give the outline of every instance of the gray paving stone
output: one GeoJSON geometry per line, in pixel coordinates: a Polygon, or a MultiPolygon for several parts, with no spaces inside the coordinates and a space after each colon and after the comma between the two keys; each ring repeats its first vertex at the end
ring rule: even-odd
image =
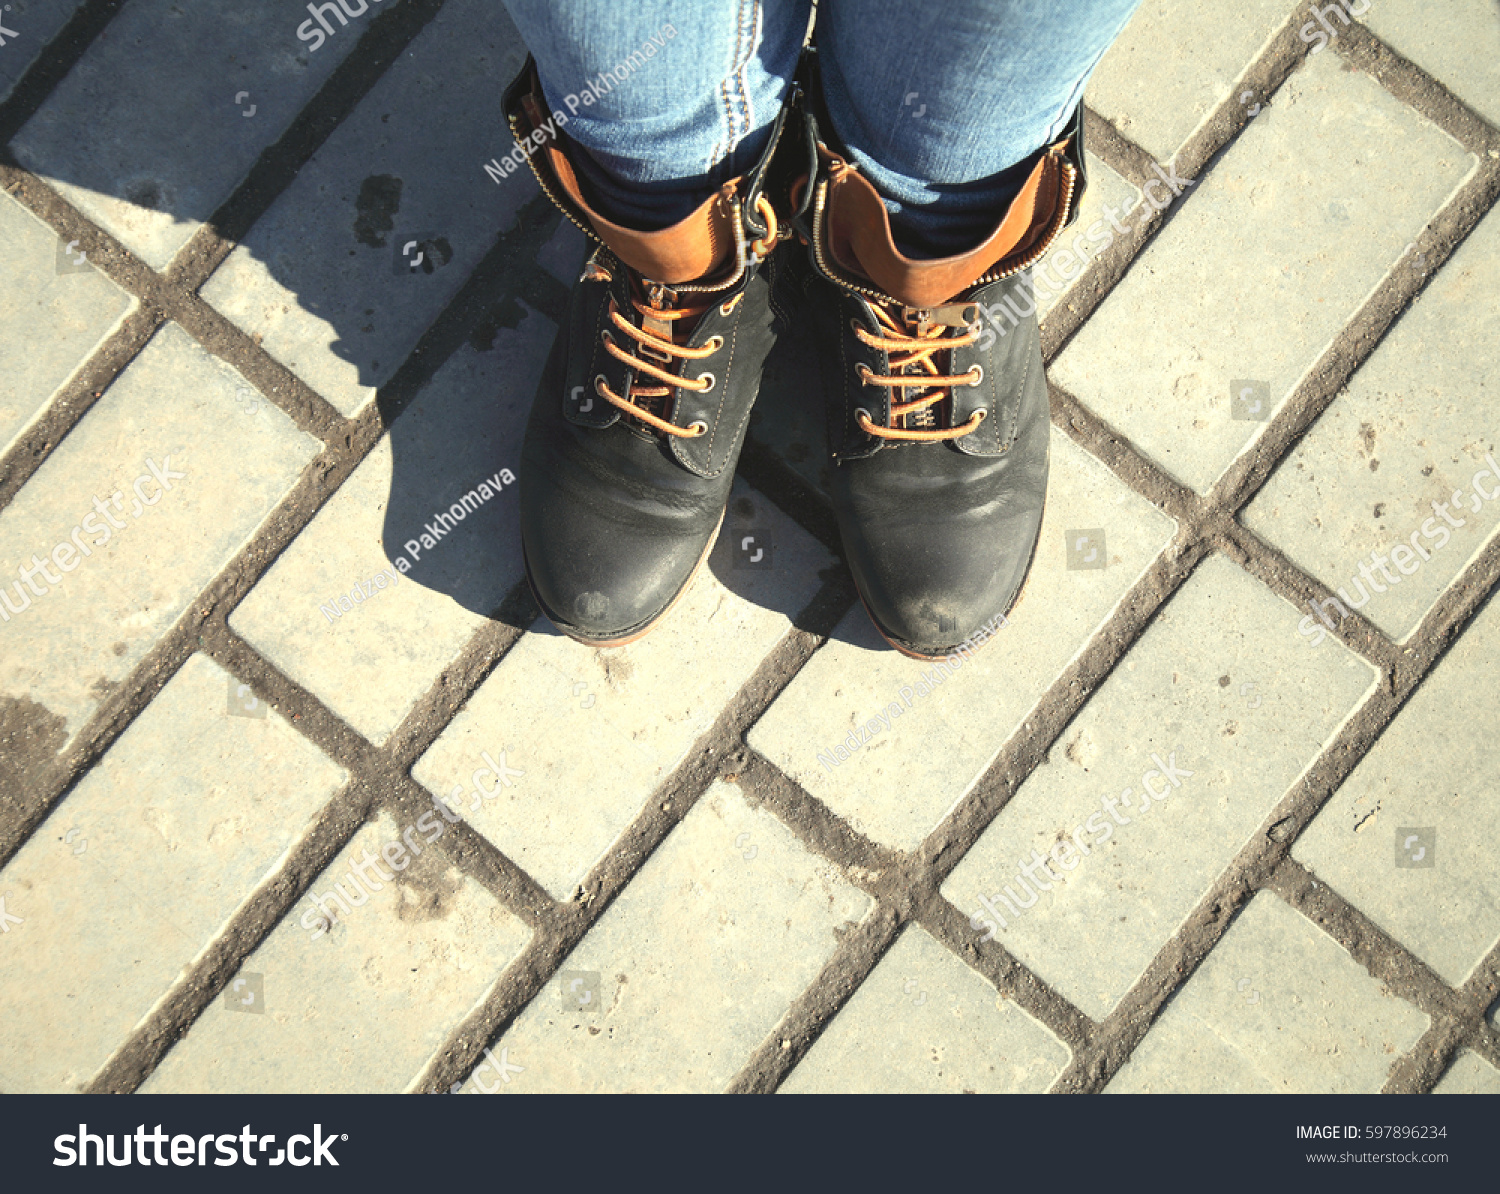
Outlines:
{"type": "Polygon", "coordinates": [[[1334,941],[1269,892],[1255,895],[1108,1086],[1107,1093],[1378,1093],[1394,1064],[1415,1045],[1430,1023],[1427,1017],[1386,990],[1334,941]]]}
{"type": "Polygon", "coordinates": [[[158,271],[164,268],[241,181],[264,149],[273,144],[353,48],[362,19],[314,53],[295,35],[299,20],[308,19],[303,5],[182,5],[170,0],[135,0],[115,16],[11,144],[21,164],[51,182],[67,200],[158,271]]]}
{"type": "Polygon", "coordinates": [[[1454,986],[1462,984],[1500,937],[1500,875],[1495,868],[1494,843],[1500,839],[1500,811],[1489,779],[1500,765],[1500,747],[1493,730],[1500,717],[1500,692],[1493,683],[1494,663],[1500,656],[1500,605],[1492,601],[1459,639],[1299,839],[1292,854],[1454,986]]]}
{"type": "Polygon", "coordinates": [[[1473,1052],[1464,1051],[1433,1089],[1433,1094],[1500,1094],[1500,1071],[1473,1052]]]}
{"type": "Polygon", "coordinates": [[[1049,497],[1031,577],[1009,624],[933,692],[924,692],[919,681],[935,668],[900,656],[879,639],[862,607],[856,606],[749,733],[748,743],[861,832],[901,850],[915,850],[1019,728],[1058,673],[1077,653],[1171,538],[1176,523],[1132,492],[1066,436],[1054,429],[1049,497]],[[1108,567],[1102,570],[1066,568],[1067,533],[1083,528],[1104,529],[1108,567]],[[834,747],[895,702],[902,712],[841,761],[834,747]],[[901,687],[912,690],[908,705],[901,687]]]}
{"type": "MultiPolygon", "coordinates": [[[[1338,593],[1345,609],[1356,609],[1395,639],[1406,639],[1450,583],[1486,544],[1500,519],[1493,497],[1500,496],[1500,467],[1492,473],[1486,459],[1500,452],[1500,428],[1493,412],[1500,394],[1492,380],[1500,370],[1500,310],[1476,297],[1500,291],[1500,213],[1491,213],[1473,232],[1246,509],[1244,523],[1338,593]],[[1385,579],[1372,564],[1377,558],[1385,565],[1385,579]],[[1449,507],[1446,520],[1433,504],[1449,507]],[[1395,545],[1399,561],[1386,562],[1395,545]]],[[[1316,618],[1304,627],[1310,644],[1324,641],[1316,618]]],[[[1343,617],[1338,605],[1324,607],[1331,626],[1343,617]]]]}
{"type": "Polygon", "coordinates": [[[497,329],[487,351],[466,344],[443,366],[365,460],[231,615],[230,626],[372,740],[382,744],[524,573],[519,543],[517,478],[522,432],[555,325],[528,310],[516,329],[497,329]],[[471,491],[484,502],[458,523],[435,520],[471,491]],[[362,585],[383,573],[388,583],[365,598],[362,585]],[[498,476],[502,489],[489,498],[476,487],[498,476]],[[421,538],[429,524],[443,536],[426,548],[421,538]]]}
{"type": "MultiPolygon", "coordinates": [[[[1215,554],[1198,568],[1066,730],[1045,765],[1033,772],[941,889],[964,914],[991,919],[997,940],[1090,1017],[1109,1015],[1176,929],[1377,681],[1375,669],[1339,645],[1319,653],[1314,671],[1294,636],[1295,611],[1241,569],[1215,554]],[[1146,783],[1166,797],[1144,809],[1146,783]],[[1054,861],[1040,874],[1032,852],[1054,861]],[[1192,777],[1161,777],[1173,765],[1192,777]],[[1023,863],[1031,863],[1032,887],[1020,875],[1023,863]],[[998,912],[986,912],[980,897],[988,897],[998,912]]],[[[975,920],[975,939],[989,935],[983,919],[975,920]]]]}
{"type": "Polygon", "coordinates": [[[1064,1044],[919,927],[912,926],[880,962],[781,1087],[780,1093],[1039,1093],[1045,1091],[1067,1065],[1071,1054],[1064,1044]]]}
{"type": "Polygon", "coordinates": [[[8,51],[0,57],[0,103],[8,99],[15,86],[40,55],[48,43],[63,27],[81,5],[84,0],[12,0],[0,22],[0,46],[8,51]]]}
{"type": "Polygon", "coordinates": [[[3,869],[0,880],[7,913],[25,919],[6,933],[0,948],[0,1002],[7,1028],[0,1040],[0,1088],[10,1091],[72,1091],[86,1084],[191,963],[278,868],[347,775],[274,714],[260,719],[228,716],[229,675],[205,657],[195,654],[3,869]]]}
{"type": "MultiPolygon", "coordinates": [[[[1227,98],[1236,79],[1260,55],[1290,15],[1287,0],[1253,0],[1230,7],[1205,6],[1188,0],[1144,0],[1121,36],[1106,53],[1089,84],[1085,102],[1162,163],[1171,160],[1211,113],[1227,98]]],[[[1265,99],[1257,95],[1242,101],[1247,107],[1265,99]]]]}
{"type": "Polygon", "coordinates": [[[423,843],[439,840],[442,820],[431,812],[429,824],[401,825],[384,812],[358,832],[340,857],[315,879],[309,893],[324,896],[331,891],[363,895],[364,901],[341,911],[333,898],[324,905],[334,913],[332,932],[311,899],[305,899],[245,961],[239,973],[141,1087],[141,1093],[399,1093],[409,1091],[426,1065],[529,941],[532,931],[468,877],[463,876],[423,843]],[[237,1004],[247,995],[259,995],[263,1009],[259,1015],[237,1004]],[[365,864],[366,888],[352,874],[366,854],[375,862],[365,864]],[[407,832],[420,854],[400,845],[407,832]]]}
{"type": "Polygon", "coordinates": [[[497,185],[483,170],[484,163],[515,148],[498,106],[499,93],[524,61],[525,49],[503,9],[479,0],[453,0],[394,63],[203,288],[203,297],[244,330],[262,338],[264,348],[346,414],[352,414],[387,381],[502,232],[512,228],[520,205],[541,194],[529,170],[515,172],[497,185]],[[424,258],[417,272],[397,273],[397,263],[415,262],[417,252],[424,258]],[[399,254],[415,237],[420,247],[404,260],[399,254]]]}
{"type": "MultiPolygon", "coordinates": [[[[874,901],[846,883],[835,866],[808,852],[770,812],[749,807],[734,786],[717,781],[639,871],[636,877],[563,964],[560,971],[490,1050],[495,1058],[526,1069],[502,1085],[492,1069],[477,1075],[486,1093],[722,1091],[833,955],[841,934],[869,913],[874,901]]],[[[472,1076],[463,1093],[476,1093],[472,1076]]]]}
{"type": "Polygon", "coordinates": [[[454,808],[557,898],[565,901],[692,747],[763,659],[789,631],[792,617],[810,602],[831,559],[824,550],[766,500],[737,480],[724,529],[705,570],[661,626],[635,644],[608,650],[584,648],[538,620],[413,769],[413,776],[438,796],[454,795],[454,808]],[[734,567],[739,544],[749,531],[772,551],[773,569],[734,567]],[[526,773],[507,786],[473,776],[487,764],[483,754],[526,773]],[[496,792],[494,799],[476,793],[476,783],[496,792]]]}
{"type": "Polygon", "coordinates": [[[1261,415],[1273,414],[1382,278],[1397,265],[1407,245],[1476,166],[1476,159],[1366,76],[1342,71],[1335,53],[1317,54],[1286,82],[1274,107],[1258,115],[1208,175],[1185,192],[1185,206],[1155,240],[1054,364],[1051,379],[1120,430],[1180,480],[1204,494],[1237,456],[1255,444],[1262,422],[1232,416],[1231,391],[1260,388],[1261,415]]]}
{"type": "Polygon", "coordinates": [[[5,246],[7,277],[0,294],[0,453],[4,452],[103,340],[115,331],[134,306],[134,299],[93,268],[58,274],[59,237],[6,194],[0,193],[0,242],[5,246]]]}
{"type": "Polygon", "coordinates": [[[8,33],[0,34],[6,52],[0,56],[0,103],[8,99],[15,86],[52,39],[56,36],[82,5],[83,0],[11,0],[4,10],[3,24],[8,33]]]}
{"type": "Polygon", "coordinates": [[[0,695],[27,697],[62,719],[70,740],[100,701],[124,678],[254,532],[321,446],[270,404],[241,404],[235,392],[245,384],[231,368],[207,354],[176,325],[164,326],[0,515],[0,625],[0,695]],[[50,557],[61,586],[30,570],[32,554],[50,557]],[[150,480],[152,463],[176,475],[169,492],[150,480]],[[104,500],[115,529],[106,527],[91,507],[96,497],[104,500]],[[39,594],[18,579],[22,567],[32,576],[39,594]],[[131,492],[136,479],[144,478],[139,496],[131,492]]]}
{"type": "Polygon", "coordinates": [[[1439,6],[1422,4],[1417,0],[1377,0],[1362,20],[1378,37],[1435,77],[1493,124],[1500,127],[1500,16],[1492,0],[1450,0],[1439,6]]]}

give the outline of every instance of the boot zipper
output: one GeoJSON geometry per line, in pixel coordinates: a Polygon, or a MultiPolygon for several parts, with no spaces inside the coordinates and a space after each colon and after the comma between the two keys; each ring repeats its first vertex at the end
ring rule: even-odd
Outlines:
{"type": "MultiPolygon", "coordinates": [[[[542,174],[532,159],[534,154],[523,152],[523,156],[537,181],[540,188],[549,200],[572,222],[577,226],[593,241],[602,245],[602,241],[588,226],[585,221],[574,215],[569,205],[558,198],[547,184],[542,174]]],[[[522,140],[517,131],[517,116],[508,113],[508,121],[513,137],[519,148],[522,140]]]]}
{"type": "Polygon", "coordinates": [[[823,230],[828,183],[826,178],[817,184],[814,209],[812,246],[815,259],[821,271],[840,285],[883,304],[892,303],[896,301],[881,291],[860,284],[851,280],[829,262],[825,256],[823,247],[824,239],[823,230]]]}
{"type": "MultiPolygon", "coordinates": [[[[736,196],[733,201],[732,224],[735,230],[737,266],[734,276],[726,282],[713,286],[698,286],[686,285],[673,287],[677,292],[696,293],[715,293],[732,288],[743,278],[749,266],[748,242],[742,216],[742,201],[736,196]]],[[[783,121],[765,154],[763,160],[769,162],[774,156],[784,129],[783,121]]],[[[785,240],[790,234],[789,229],[784,235],[779,232],[778,240],[785,240]]]]}
{"type": "Polygon", "coordinates": [[[736,245],[736,266],[734,274],[724,282],[712,285],[674,285],[669,288],[678,294],[689,293],[713,294],[731,289],[738,284],[747,271],[747,250],[748,244],[742,222],[740,200],[736,196],[731,202],[731,224],[734,230],[736,245]]]}
{"type": "Polygon", "coordinates": [[[1071,163],[1064,159],[1060,162],[1064,176],[1064,199],[1053,227],[1040,245],[1021,262],[1008,269],[992,271],[976,281],[975,286],[986,285],[1011,276],[1029,267],[1045,256],[1066,226],[1071,210],[1076,182],[1076,171],[1071,163]]]}

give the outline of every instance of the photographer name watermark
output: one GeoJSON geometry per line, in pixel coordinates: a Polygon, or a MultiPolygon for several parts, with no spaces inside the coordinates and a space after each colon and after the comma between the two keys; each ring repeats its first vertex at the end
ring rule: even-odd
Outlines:
{"type": "Polygon", "coordinates": [[[396,555],[391,566],[356,584],[351,589],[319,605],[319,611],[330,624],[385,590],[400,583],[401,576],[412,570],[413,562],[420,561],[423,551],[430,551],[461,522],[517,480],[516,476],[508,469],[501,469],[461,495],[447,510],[434,513],[418,535],[403,544],[411,559],[404,555],[396,555]]]}
{"type": "MultiPolygon", "coordinates": [[[[570,93],[563,98],[562,104],[575,118],[580,108],[590,106],[624,82],[678,34],[675,27],[669,23],[664,25],[635,51],[609,71],[602,71],[579,91],[570,93]]],[[[558,108],[552,112],[549,119],[518,143],[516,148],[506,156],[492,159],[483,166],[484,172],[498,184],[518,169],[536,152],[556,138],[556,131],[567,124],[569,117],[558,108]]]]}

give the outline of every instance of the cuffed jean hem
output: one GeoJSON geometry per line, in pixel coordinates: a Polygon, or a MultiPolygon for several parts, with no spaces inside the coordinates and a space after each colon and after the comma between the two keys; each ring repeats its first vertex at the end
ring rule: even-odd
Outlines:
{"type": "MultiPolygon", "coordinates": [[[[990,232],[1023,183],[1035,153],[1056,139],[1078,106],[1092,71],[1140,2],[1135,0],[973,0],[967,5],[920,11],[908,0],[821,0],[817,30],[823,94],[833,132],[888,206],[898,247],[916,258],[947,256],[973,247],[990,232]]],[[[751,169],[763,153],[800,54],[809,0],[703,0],[689,22],[673,0],[640,0],[628,7],[587,0],[505,0],[537,60],[545,94],[567,106],[577,174],[586,200],[613,221],[644,231],[663,229],[683,219],[727,181],[751,169]]]]}

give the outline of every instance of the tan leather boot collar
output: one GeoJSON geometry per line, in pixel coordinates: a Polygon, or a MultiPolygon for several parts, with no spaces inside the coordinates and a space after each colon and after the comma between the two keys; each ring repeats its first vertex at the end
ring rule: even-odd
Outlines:
{"type": "Polygon", "coordinates": [[[926,308],[952,301],[990,273],[1014,272],[1040,257],[1067,221],[1074,188],[1073,167],[1064,157],[1070,138],[1063,138],[1043,152],[1023,186],[989,236],[974,249],[961,255],[929,260],[914,260],[901,253],[893,239],[888,212],[871,183],[852,165],[820,144],[818,148],[828,173],[819,187],[827,191],[817,200],[823,209],[821,249],[855,281],[866,280],[907,307],[926,308]]]}
{"type": "MultiPolygon", "coordinates": [[[[673,285],[693,282],[722,270],[735,259],[738,215],[737,180],[729,182],[679,223],[655,232],[636,231],[610,221],[589,206],[584,199],[574,171],[555,135],[529,158],[545,191],[579,221],[626,264],[651,280],[673,285]]],[[[515,121],[517,140],[523,141],[545,127],[537,91],[523,95],[515,121]]]]}

